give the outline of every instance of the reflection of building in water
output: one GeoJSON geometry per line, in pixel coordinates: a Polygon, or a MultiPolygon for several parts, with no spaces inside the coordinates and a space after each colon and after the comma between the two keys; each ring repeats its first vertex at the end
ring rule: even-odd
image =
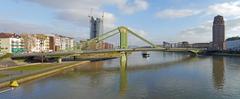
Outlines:
{"type": "Polygon", "coordinates": [[[120,71],[120,79],[119,83],[120,82],[119,89],[119,93],[122,97],[123,96],[125,95],[127,90],[128,90],[128,82],[127,75],[127,71],[120,71]]]}
{"type": "Polygon", "coordinates": [[[80,67],[79,71],[84,72],[97,72],[103,70],[103,66],[104,62],[100,61],[96,62],[92,62],[90,63],[86,66],[84,66],[80,67]]]}
{"type": "Polygon", "coordinates": [[[99,72],[103,70],[103,66],[104,62],[103,61],[99,61],[97,62],[91,62],[85,65],[78,68],[78,72],[81,72],[81,74],[88,74],[88,76],[90,80],[90,86],[95,87],[99,85],[101,85],[102,81],[102,78],[103,80],[101,73],[99,72]]]}
{"type": "Polygon", "coordinates": [[[225,72],[224,67],[224,58],[219,56],[213,56],[213,60],[212,61],[213,65],[212,70],[212,75],[214,82],[213,80],[214,86],[216,89],[222,89],[224,85],[224,70],[225,72]]]}

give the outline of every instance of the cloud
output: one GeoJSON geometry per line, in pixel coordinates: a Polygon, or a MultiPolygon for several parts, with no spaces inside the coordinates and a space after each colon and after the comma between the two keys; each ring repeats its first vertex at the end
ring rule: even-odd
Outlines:
{"type": "Polygon", "coordinates": [[[89,27],[89,15],[92,15],[96,17],[102,17],[103,13],[104,12],[104,30],[105,32],[115,27],[116,17],[113,13],[109,12],[105,12],[103,10],[104,7],[109,6],[116,6],[120,11],[118,12],[121,12],[125,14],[132,14],[141,11],[145,10],[148,8],[148,4],[147,0],[19,0],[21,1],[25,1],[38,4],[42,6],[50,8],[53,10],[56,17],[55,18],[64,23],[61,24],[71,23],[75,25],[75,26],[87,28],[89,27]]]}
{"type": "Polygon", "coordinates": [[[51,27],[38,25],[36,24],[28,23],[24,23],[24,24],[20,22],[8,20],[2,19],[0,19],[0,30],[1,32],[20,33],[50,33],[54,31],[51,27]]]}
{"type": "Polygon", "coordinates": [[[218,14],[222,15],[226,17],[233,16],[240,16],[240,0],[233,2],[228,2],[222,3],[211,5],[208,7],[207,13],[210,14],[218,14]]]}
{"type": "MultiPolygon", "coordinates": [[[[103,13],[102,9],[101,8],[106,4],[112,4],[113,2],[109,0],[98,1],[94,0],[22,0],[25,1],[39,4],[45,7],[51,8],[53,10],[56,17],[56,19],[57,19],[64,22],[68,22],[80,27],[83,27],[88,28],[89,26],[89,21],[88,16],[90,15],[91,11],[92,8],[93,10],[93,15],[96,17],[102,17],[103,13]]],[[[105,12],[104,15],[104,26],[106,29],[111,28],[112,28],[115,26],[115,22],[116,18],[113,14],[109,12],[105,12]]]]}
{"type": "MultiPolygon", "coordinates": [[[[193,43],[200,42],[208,42],[212,41],[212,24],[214,23],[210,22],[206,22],[206,23],[200,25],[192,28],[186,29],[180,32],[178,36],[173,39],[176,39],[178,41],[188,41],[193,43]]],[[[229,37],[235,36],[239,36],[240,34],[239,35],[240,25],[240,18],[235,18],[237,19],[226,20],[225,23],[225,33],[226,37],[225,39],[229,37]]]]}
{"type": "Polygon", "coordinates": [[[191,16],[196,15],[202,12],[198,10],[183,9],[177,10],[179,9],[165,9],[167,10],[160,11],[156,13],[156,16],[160,18],[181,18],[191,16]]]}
{"type": "MultiPolygon", "coordinates": [[[[59,19],[63,21],[72,23],[79,26],[88,28],[89,24],[89,19],[88,15],[89,15],[87,10],[62,10],[57,12],[57,19],[59,19]]],[[[104,22],[104,26],[106,30],[110,29],[116,26],[114,25],[116,24],[114,24],[116,20],[116,17],[111,13],[105,12],[104,15],[104,19],[103,17],[104,22]]],[[[103,12],[102,14],[99,10],[98,12],[96,12],[94,16],[101,17],[102,17],[103,12]]]]}
{"type": "Polygon", "coordinates": [[[215,3],[217,4],[209,5],[208,7],[201,9],[192,9],[188,8],[184,9],[167,9],[160,11],[156,12],[156,16],[160,18],[180,18],[187,17],[195,15],[218,15],[216,14],[222,15],[226,17],[228,17],[235,18],[240,17],[240,0],[236,0],[238,1],[233,1],[221,3],[215,3]]]}
{"type": "Polygon", "coordinates": [[[88,9],[92,8],[94,9],[98,9],[98,10],[104,6],[112,5],[117,7],[120,11],[125,13],[130,14],[140,11],[146,10],[147,9],[149,4],[148,4],[147,0],[23,0],[25,1],[34,2],[40,4],[44,6],[47,6],[52,8],[63,9],[88,9]]]}
{"type": "Polygon", "coordinates": [[[45,26],[33,23],[24,23],[16,21],[3,19],[0,19],[0,32],[15,33],[29,33],[33,34],[37,33],[48,34],[55,33],[66,36],[72,37],[76,39],[77,40],[81,39],[85,39],[88,38],[89,34],[82,31],[82,28],[79,29],[79,28],[68,26],[67,28],[66,26],[59,23],[60,24],[51,25],[47,25],[45,26]]]}
{"type": "MultiPolygon", "coordinates": [[[[219,3],[211,5],[209,5],[206,9],[202,9],[201,8],[202,12],[198,14],[210,16],[220,15],[224,16],[225,20],[225,32],[226,38],[234,36],[239,36],[240,24],[240,0],[236,0],[238,1],[230,2],[219,3]]],[[[181,31],[180,32],[177,37],[175,37],[173,38],[177,41],[182,41],[197,42],[208,42],[212,41],[212,21],[205,21],[205,23],[199,25],[194,27],[185,29],[181,31]]]]}
{"type": "Polygon", "coordinates": [[[115,0],[118,2],[116,2],[118,6],[118,8],[122,11],[127,14],[132,14],[136,12],[146,10],[147,9],[149,5],[147,1],[148,0],[133,0],[133,3],[130,3],[126,0],[115,0]]]}

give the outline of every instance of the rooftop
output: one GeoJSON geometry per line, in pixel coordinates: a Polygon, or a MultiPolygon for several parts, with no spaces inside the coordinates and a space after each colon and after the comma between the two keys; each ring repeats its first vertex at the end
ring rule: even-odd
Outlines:
{"type": "Polygon", "coordinates": [[[19,37],[21,36],[14,33],[0,33],[0,38],[10,38],[15,37],[19,37]]]}
{"type": "Polygon", "coordinates": [[[236,36],[238,37],[232,37],[225,40],[228,41],[240,40],[240,37],[236,36]]]}

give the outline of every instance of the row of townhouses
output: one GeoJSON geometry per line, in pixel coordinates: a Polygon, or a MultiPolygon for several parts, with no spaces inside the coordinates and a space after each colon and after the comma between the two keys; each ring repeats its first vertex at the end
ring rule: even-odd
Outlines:
{"type": "Polygon", "coordinates": [[[24,53],[42,52],[50,52],[59,51],[72,50],[74,47],[74,40],[73,38],[55,34],[32,34],[24,33],[20,34],[10,33],[0,33],[0,52],[3,53],[21,53],[26,52],[24,53]]]}

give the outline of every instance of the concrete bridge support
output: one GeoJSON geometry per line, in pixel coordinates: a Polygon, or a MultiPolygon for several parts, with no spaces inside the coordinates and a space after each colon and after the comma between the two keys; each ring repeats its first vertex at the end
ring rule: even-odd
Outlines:
{"type": "Polygon", "coordinates": [[[62,58],[60,56],[57,60],[58,63],[62,63],[62,58]]]}
{"type": "Polygon", "coordinates": [[[127,53],[125,52],[121,52],[120,63],[121,66],[120,67],[121,72],[124,71],[126,71],[127,67],[127,53]]]}
{"type": "Polygon", "coordinates": [[[76,56],[73,56],[73,60],[76,61],[76,56]]]}

